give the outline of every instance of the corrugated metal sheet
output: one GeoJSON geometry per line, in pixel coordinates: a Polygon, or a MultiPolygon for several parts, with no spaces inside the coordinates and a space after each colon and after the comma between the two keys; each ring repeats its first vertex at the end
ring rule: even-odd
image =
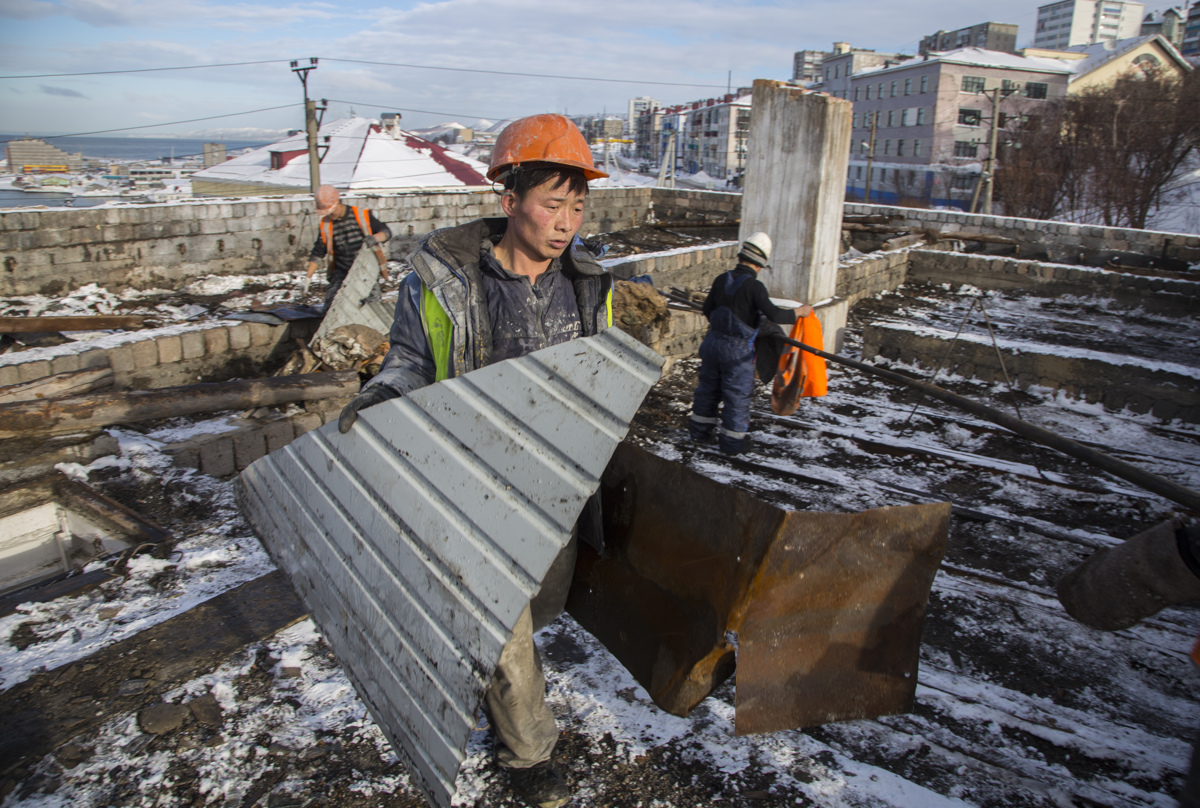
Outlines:
{"type": "Polygon", "coordinates": [[[368,326],[385,335],[389,333],[394,316],[394,305],[378,300],[367,300],[379,275],[379,264],[374,252],[365,246],[360,250],[345,280],[335,296],[310,344],[314,344],[338,327],[356,324],[368,326]]]}
{"type": "Polygon", "coordinates": [[[279,566],[287,573],[389,740],[434,805],[448,806],[477,708],[515,623],[568,538],[575,521],[648,390],[661,373],[662,358],[616,329],[567,343],[430,386],[361,412],[355,428],[343,436],[332,423],[257,461],[241,475],[237,493],[244,513],[279,566]]]}

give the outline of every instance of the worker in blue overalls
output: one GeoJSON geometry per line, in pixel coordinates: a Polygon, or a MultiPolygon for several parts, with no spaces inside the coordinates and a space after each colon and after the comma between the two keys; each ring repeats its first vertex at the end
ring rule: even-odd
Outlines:
{"type": "Polygon", "coordinates": [[[813,312],[807,304],[797,309],[780,308],[771,302],[766,287],[757,277],[758,272],[768,265],[772,247],[771,239],[766,233],[758,232],[746,239],[739,250],[737,266],[716,279],[703,305],[703,312],[711,324],[699,351],[701,365],[689,423],[690,437],[696,441],[709,440],[716,428],[720,451],[734,456],[748,449],[750,401],[754,383],[754,342],[762,316],[780,325],[795,324],[797,315],[806,317],[813,312]],[[723,407],[718,421],[718,409],[722,403],[723,407]]]}

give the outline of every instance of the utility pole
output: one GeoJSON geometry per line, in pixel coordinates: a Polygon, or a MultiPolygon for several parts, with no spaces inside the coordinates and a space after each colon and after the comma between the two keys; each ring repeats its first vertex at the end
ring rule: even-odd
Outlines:
{"type": "MultiPolygon", "coordinates": [[[[975,213],[982,198],[982,214],[991,215],[998,142],[999,116],[1000,118],[999,103],[1001,97],[1002,89],[998,87],[992,90],[992,115],[988,154],[973,196],[970,208],[971,213],[975,213]]],[[[1004,98],[1012,91],[1004,92],[1004,98]]]]}
{"type": "Polygon", "coordinates": [[[675,188],[675,154],[676,134],[673,130],[668,137],[667,145],[660,165],[660,169],[657,181],[657,187],[662,187],[675,188]]]}
{"type": "Polygon", "coordinates": [[[875,111],[872,115],[869,145],[868,150],[867,173],[864,192],[864,203],[870,203],[870,194],[873,166],[873,161],[879,111],[875,111]]]}
{"type": "Polygon", "coordinates": [[[309,154],[309,167],[311,191],[315,195],[320,185],[320,163],[317,149],[318,127],[316,102],[308,98],[307,91],[307,78],[310,71],[316,69],[318,61],[317,57],[311,57],[307,66],[301,66],[297,60],[291,61],[291,70],[297,74],[302,83],[304,94],[307,146],[309,154]]]}

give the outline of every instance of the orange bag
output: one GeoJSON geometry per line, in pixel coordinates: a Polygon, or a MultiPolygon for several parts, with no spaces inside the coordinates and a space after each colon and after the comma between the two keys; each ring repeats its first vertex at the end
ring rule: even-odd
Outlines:
{"type": "MultiPolygon", "coordinates": [[[[788,345],[784,348],[772,386],[771,407],[776,414],[791,415],[797,408],[801,396],[824,396],[827,392],[827,372],[825,359],[793,346],[788,345]]],[[[818,318],[814,315],[798,318],[791,331],[790,338],[824,351],[822,330],[818,318]]]]}

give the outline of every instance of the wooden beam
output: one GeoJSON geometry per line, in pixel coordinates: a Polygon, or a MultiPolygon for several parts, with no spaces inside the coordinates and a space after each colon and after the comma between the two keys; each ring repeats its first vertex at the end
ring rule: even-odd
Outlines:
{"type": "Polygon", "coordinates": [[[34,316],[0,317],[0,333],[36,333],[74,331],[113,330],[120,329],[137,329],[142,327],[145,317],[138,315],[99,315],[95,316],[34,316]]]}
{"type": "Polygon", "coordinates": [[[264,406],[353,395],[359,391],[359,377],[356,371],[342,371],[260,379],[190,385],[164,389],[96,394],[50,400],[22,402],[0,405],[0,439],[24,436],[88,431],[114,425],[227,410],[245,410],[264,406]]]}
{"type": "Polygon", "coordinates": [[[106,366],[85,369],[57,374],[28,382],[0,387],[0,404],[41,399],[48,399],[71,395],[81,395],[112,386],[114,374],[111,368],[106,366]]]}

